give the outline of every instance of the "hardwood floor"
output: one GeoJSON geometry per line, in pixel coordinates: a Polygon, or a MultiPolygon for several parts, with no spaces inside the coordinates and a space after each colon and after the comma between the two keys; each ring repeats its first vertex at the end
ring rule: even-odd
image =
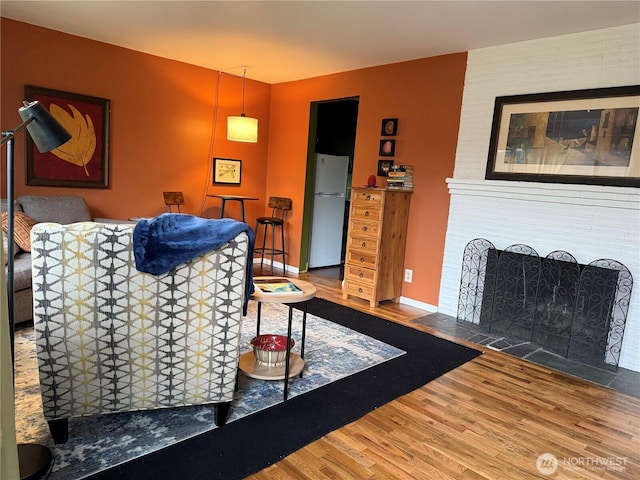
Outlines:
{"type": "MultiPolygon", "coordinates": [[[[482,479],[516,480],[521,479],[640,479],[640,399],[621,393],[491,350],[485,350],[482,355],[413,392],[395,400],[354,422],[327,435],[251,477],[252,480],[293,479],[482,479]]],[[[442,337],[447,337],[410,321],[427,313],[421,310],[401,305],[387,304],[372,310],[366,302],[357,300],[342,301],[340,281],[303,273],[300,277],[317,285],[319,297],[385,318],[442,337]]]]}

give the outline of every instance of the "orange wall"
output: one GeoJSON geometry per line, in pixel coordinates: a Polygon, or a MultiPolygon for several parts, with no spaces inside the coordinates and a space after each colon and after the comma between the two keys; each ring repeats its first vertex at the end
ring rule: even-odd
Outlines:
{"type": "MultiPolygon", "coordinates": [[[[295,200],[290,220],[290,249],[292,262],[300,256],[299,239],[301,235],[310,102],[354,96],[360,97],[354,161],[353,185],[365,185],[369,175],[377,172],[381,122],[383,118],[398,118],[398,131],[394,163],[399,164],[413,164],[415,189],[411,203],[405,267],[413,270],[413,284],[404,283],[402,296],[437,306],[449,203],[449,197],[445,179],[453,174],[467,53],[461,53],[346,72],[273,86],[270,122],[272,126],[269,142],[269,167],[265,195],[282,195],[284,191],[295,200]]],[[[377,185],[384,185],[385,178],[379,176],[377,185]]]]}
{"type": "MultiPolygon", "coordinates": [[[[263,202],[267,161],[270,85],[250,80],[246,81],[245,112],[259,119],[259,141],[256,145],[226,141],[226,116],[240,114],[242,85],[241,71],[220,74],[219,110],[213,152],[211,146],[214,118],[218,72],[2,18],[1,23],[1,92],[3,129],[12,128],[21,122],[16,110],[22,103],[25,84],[105,98],[111,100],[110,141],[110,185],[108,189],[97,189],[25,186],[23,133],[16,137],[15,188],[16,196],[25,194],[50,195],[77,194],[85,198],[94,217],[128,218],[134,216],[152,216],[166,211],[162,197],[162,191],[184,191],[186,213],[200,214],[205,193],[223,193],[258,196],[263,202]],[[242,182],[240,186],[211,186],[211,156],[242,159],[242,182]]],[[[262,202],[247,202],[247,221],[251,223],[264,212],[262,202]]],[[[208,198],[204,204],[205,216],[218,216],[219,200],[208,198]]],[[[232,215],[239,205],[232,202],[228,206],[232,215]]]]}
{"type": "MultiPolygon", "coordinates": [[[[259,196],[260,201],[246,203],[247,223],[254,225],[256,217],[265,213],[265,198],[286,194],[295,200],[289,221],[288,263],[298,266],[302,225],[310,102],[356,96],[360,98],[353,178],[356,185],[364,185],[369,174],[376,173],[381,118],[399,118],[395,163],[412,163],[416,169],[405,266],[414,270],[413,284],[404,284],[403,297],[437,305],[449,200],[444,178],[452,177],[467,54],[462,53],[352,71],[300,81],[271,85],[247,79],[245,113],[259,119],[260,129],[258,144],[226,142],[226,116],[240,113],[242,80],[226,73],[220,76],[220,93],[213,151],[211,147],[219,72],[1,18],[1,126],[8,129],[21,123],[16,111],[22,101],[24,84],[28,84],[111,99],[110,185],[108,189],[37,187],[24,185],[23,135],[16,137],[16,194],[80,194],[86,199],[94,217],[126,218],[164,213],[161,191],[182,190],[185,194],[187,213],[200,214],[205,192],[259,196]],[[211,186],[211,156],[242,159],[242,184],[238,186],[211,186]]],[[[218,216],[217,201],[206,200],[204,216],[218,216]]],[[[236,215],[237,204],[227,207],[236,215]]]]}

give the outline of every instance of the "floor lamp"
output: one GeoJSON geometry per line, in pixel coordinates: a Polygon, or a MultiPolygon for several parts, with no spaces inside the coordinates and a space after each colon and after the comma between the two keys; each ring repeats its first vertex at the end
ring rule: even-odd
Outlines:
{"type": "MultiPolygon", "coordinates": [[[[36,146],[41,153],[49,152],[70,140],[71,136],[38,101],[30,102],[25,101],[23,106],[19,108],[18,112],[23,122],[12,130],[2,131],[2,138],[0,146],[7,144],[7,264],[7,301],[12,359],[14,358],[14,252],[14,189],[14,136],[26,128],[31,136],[36,146]]],[[[52,460],[52,454],[46,446],[34,444],[19,444],[18,449],[18,457],[21,480],[38,479],[49,470],[52,460]]]]}

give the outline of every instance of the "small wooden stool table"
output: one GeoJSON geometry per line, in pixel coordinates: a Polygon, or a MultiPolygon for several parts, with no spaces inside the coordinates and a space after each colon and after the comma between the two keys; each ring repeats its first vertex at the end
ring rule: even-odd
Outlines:
{"type": "Polygon", "coordinates": [[[303,315],[301,337],[301,346],[300,355],[291,352],[291,344],[287,341],[287,351],[284,365],[271,366],[259,364],[256,360],[253,350],[240,356],[239,366],[240,370],[250,377],[263,380],[284,380],[284,402],[288,397],[288,386],[289,378],[298,375],[302,376],[302,371],[304,367],[304,353],[307,310],[307,301],[315,297],[317,288],[311,283],[294,278],[284,277],[255,277],[254,280],[281,280],[285,278],[300,289],[303,293],[273,293],[265,294],[257,288],[250,298],[257,301],[257,323],[256,336],[260,335],[261,307],[263,303],[272,303],[285,304],[289,306],[287,338],[291,338],[292,331],[293,309],[294,304],[303,303],[303,315]]]}

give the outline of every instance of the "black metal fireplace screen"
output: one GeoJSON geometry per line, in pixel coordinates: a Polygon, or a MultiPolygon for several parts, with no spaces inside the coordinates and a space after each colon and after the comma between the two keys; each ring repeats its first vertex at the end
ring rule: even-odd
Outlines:
{"type": "Polygon", "coordinates": [[[617,260],[601,259],[585,265],[579,264],[571,254],[558,250],[541,259],[533,248],[521,243],[499,251],[489,240],[479,238],[469,242],[464,251],[457,317],[458,322],[472,324],[477,328],[491,334],[532,343],[564,357],[601,368],[616,370],[618,365],[633,282],[631,272],[617,260]]]}

